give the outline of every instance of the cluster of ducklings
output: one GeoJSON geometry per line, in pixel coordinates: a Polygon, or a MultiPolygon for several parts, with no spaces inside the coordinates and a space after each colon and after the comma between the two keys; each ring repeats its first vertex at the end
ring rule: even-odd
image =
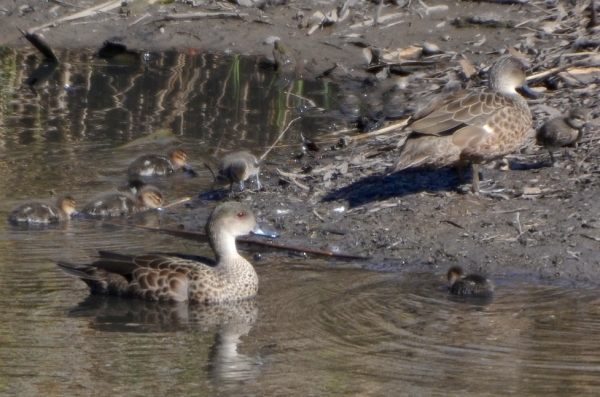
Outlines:
{"type": "MultiPolygon", "coordinates": [[[[112,217],[125,216],[153,209],[160,209],[164,202],[163,193],[156,187],[145,183],[140,177],[166,176],[180,170],[191,171],[187,163],[187,155],[182,149],[168,151],[167,155],[145,154],[135,159],[127,169],[128,182],[116,189],[96,195],[85,204],[79,213],[76,209],[76,200],[70,195],[64,195],[59,197],[54,205],[37,201],[28,201],[20,204],[11,211],[8,217],[10,223],[46,224],[65,221],[77,214],[96,217],[112,217]]],[[[244,190],[244,182],[254,177],[258,190],[261,186],[258,179],[259,167],[256,157],[246,151],[230,153],[224,156],[219,163],[217,181],[237,184],[240,190],[244,190]]]]}
{"type": "MultiPolygon", "coordinates": [[[[82,215],[104,217],[123,216],[147,210],[160,208],[164,202],[163,195],[159,189],[144,182],[139,177],[145,176],[168,175],[186,166],[186,154],[183,150],[177,149],[171,151],[165,156],[154,154],[146,154],[139,157],[131,163],[127,171],[129,181],[124,185],[112,191],[102,193],[92,198],[86,203],[81,211],[82,215]]],[[[42,224],[65,221],[77,214],[75,199],[69,195],[58,197],[55,205],[34,201],[24,202],[13,209],[8,216],[8,222],[15,224],[19,223],[42,224]]]]}
{"type": "MultiPolygon", "coordinates": [[[[508,55],[497,60],[490,69],[489,88],[475,91],[465,90],[454,93],[444,100],[435,101],[427,108],[412,117],[409,124],[412,131],[402,145],[399,156],[388,172],[393,173],[415,167],[439,167],[469,163],[473,166],[473,193],[479,193],[479,165],[502,157],[525,145],[532,122],[532,116],[528,104],[515,89],[520,88],[532,96],[537,96],[526,87],[525,64],[519,59],[508,55]]],[[[89,285],[92,292],[157,300],[216,302],[243,299],[254,295],[258,287],[258,278],[251,264],[239,255],[235,247],[235,237],[249,233],[257,222],[250,209],[238,203],[229,202],[218,206],[211,215],[207,224],[209,241],[217,257],[217,265],[212,267],[185,256],[153,254],[132,256],[100,252],[101,259],[88,265],[59,264],[66,272],[78,276],[89,285]]],[[[576,143],[587,125],[588,114],[580,109],[573,109],[567,116],[549,121],[537,131],[537,142],[547,148],[554,163],[553,150],[576,143]]],[[[224,156],[219,166],[219,179],[235,183],[243,190],[245,181],[253,177],[260,190],[258,162],[255,157],[245,151],[224,156]]],[[[467,274],[460,268],[454,267],[448,271],[449,292],[455,295],[487,297],[493,295],[494,287],[491,281],[479,275],[467,274]]],[[[142,176],[170,172],[186,166],[184,152],[177,152],[164,159],[166,166],[156,166],[154,158],[141,157],[132,164],[127,174],[142,176]]],[[[149,208],[162,200],[155,190],[136,186],[137,197],[136,208],[149,208]],[[153,191],[146,197],[139,196],[145,191],[153,191]]],[[[57,209],[46,206],[57,220],[74,212],[74,203],[71,197],[60,199],[57,209]]],[[[37,206],[16,209],[12,219],[27,219],[37,206]]],[[[91,201],[91,207],[103,207],[108,200],[104,197],[91,201]]]]}

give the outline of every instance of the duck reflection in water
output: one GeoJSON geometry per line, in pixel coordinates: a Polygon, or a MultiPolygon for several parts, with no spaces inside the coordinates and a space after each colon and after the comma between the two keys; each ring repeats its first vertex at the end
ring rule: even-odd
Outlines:
{"type": "Polygon", "coordinates": [[[237,352],[241,337],[248,335],[258,315],[258,306],[255,298],[215,304],[191,304],[187,302],[156,302],[102,295],[90,295],[69,312],[69,316],[81,318],[92,317],[91,328],[104,332],[132,332],[137,333],[193,331],[214,332],[214,340],[207,357],[201,359],[208,361],[209,375],[213,381],[234,380],[245,380],[258,377],[260,366],[256,359],[237,352]]]}

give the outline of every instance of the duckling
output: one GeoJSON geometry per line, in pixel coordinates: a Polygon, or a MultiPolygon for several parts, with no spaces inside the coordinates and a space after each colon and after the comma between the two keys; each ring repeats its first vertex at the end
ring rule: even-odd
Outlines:
{"type": "Polygon", "coordinates": [[[449,286],[449,292],[454,295],[464,295],[480,297],[492,296],[494,291],[494,285],[491,280],[477,274],[465,274],[464,270],[459,266],[449,268],[447,275],[449,286]]]}
{"type": "Polygon", "coordinates": [[[147,185],[144,181],[138,178],[133,178],[135,179],[130,179],[125,183],[121,186],[117,188],[118,191],[123,192],[132,193],[130,194],[136,195],[143,187],[147,185]]]}
{"type": "Polygon", "coordinates": [[[187,155],[182,149],[176,149],[168,152],[167,156],[163,156],[155,154],[146,154],[139,157],[131,163],[127,171],[128,176],[161,176],[171,174],[180,169],[188,167],[186,161],[187,155]]]}
{"type": "Polygon", "coordinates": [[[233,184],[237,182],[239,190],[244,190],[244,182],[253,177],[255,180],[257,190],[260,190],[262,186],[259,181],[259,176],[260,170],[257,158],[249,152],[243,151],[229,153],[224,156],[219,163],[217,181],[230,181],[230,187],[233,188],[233,184]]]}
{"type": "Polygon", "coordinates": [[[216,264],[210,264],[193,255],[155,253],[136,255],[125,255],[100,251],[100,259],[88,265],[78,265],[62,262],[56,264],[69,274],[79,277],[89,286],[92,293],[114,295],[148,300],[169,301],[184,301],[210,303],[232,301],[250,298],[256,295],[258,288],[258,277],[252,265],[237,252],[235,238],[252,232],[257,224],[253,212],[241,203],[227,202],[216,207],[209,217],[206,226],[209,243],[215,254],[216,264]]]}
{"type": "Polygon", "coordinates": [[[450,165],[459,166],[471,163],[473,170],[472,189],[474,193],[479,193],[479,165],[502,157],[516,150],[525,143],[532,125],[531,111],[526,101],[515,89],[519,87],[531,96],[536,96],[526,85],[525,65],[518,58],[508,56],[499,58],[490,68],[489,77],[489,88],[479,91],[461,90],[442,100],[436,101],[413,118],[409,126],[413,130],[402,146],[400,156],[389,170],[391,174],[408,168],[421,167],[437,168],[450,165]]]}
{"type": "Polygon", "coordinates": [[[82,211],[83,214],[95,216],[103,216],[105,217],[130,215],[139,212],[160,208],[164,202],[163,196],[159,189],[150,185],[145,185],[134,195],[126,191],[119,191],[103,193],[93,198],[87,202],[82,211]]]}
{"type": "Polygon", "coordinates": [[[547,149],[550,155],[552,166],[556,162],[553,153],[558,148],[575,145],[582,137],[584,130],[588,125],[589,114],[581,108],[573,108],[564,116],[552,119],[548,121],[539,128],[536,134],[536,138],[537,144],[547,149]]]}
{"type": "Polygon", "coordinates": [[[58,198],[55,205],[47,204],[36,201],[25,202],[19,205],[12,210],[8,218],[8,222],[15,224],[21,223],[42,224],[54,223],[69,220],[71,216],[77,213],[75,206],[75,200],[71,195],[66,195],[58,198]]]}

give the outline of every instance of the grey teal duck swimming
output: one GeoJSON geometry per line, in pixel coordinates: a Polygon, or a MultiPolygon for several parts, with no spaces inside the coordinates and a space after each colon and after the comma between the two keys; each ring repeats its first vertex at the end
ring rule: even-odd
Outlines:
{"type": "Polygon", "coordinates": [[[479,164],[500,158],[516,150],[524,144],[532,127],[532,117],[527,101],[515,90],[519,87],[531,96],[536,96],[525,84],[526,75],[524,63],[515,57],[506,56],[497,60],[489,70],[489,88],[478,91],[461,90],[442,100],[436,101],[416,117],[409,126],[412,131],[401,149],[400,155],[388,172],[393,173],[409,168],[422,167],[437,168],[450,165],[460,166],[471,163],[473,168],[473,176],[472,191],[479,192],[479,164]]]}
{"type": "Polygon", "coordinates": [[[461,267],[456,266],[450,268],[447,273],[449,292],[454,295],[481,297],[488,297],[493,295],[494,291],[494,285],[491,280],[477,274],[466,274],[461,267]]]}
{"type": "Polygon", "coordinates": [[[159,189],[150,185],[146,185],[139,189],[135,187],[137,194],[132,194],[134,187],[129,186],[130,191],[125,190],[103,193],[89,200],[85,205],[81,212],[86,215],[108,217],[125,216],[140,212],[159,208],[163,205],[164,201],[163,195],[159,189]]]}
{"type": "Polygon", "coordinates": [[[13,209],[8,216],[8,222],[15,224],[21,223],[42,224],[54,223],[69,220],[71,216],[77,212],[75,206],[75,199],[69,195],[65,195],[58,198],[55,205],[34,201],[24,202],[13,209]]]}
{"type": "Polygon", "coordinates": [[[225,181],[230,183],[232,188],[234,183],[237,183],[239,190],[244,190],[244,182],[252,178],[254,179],[258,190],[262,189],[259,180],[259,176],[260,170],[258,161],[256,157],[250,153],[245,151],[239,151],[230,153],[222,157],[219,163],[218,173],[217,177],[218,181],[225,181]]]}
{"type": "Polygon", "coordinates": [[[548,121],[539,128],[536,134],[536,140],[539,145],[547,149],[550,155],[551,163],[554,164],[555,160],[553,153],[556,149],[576,144],[582,137],[584,131],[588,124],[589,115],[586,111],[580,108],[573,108],[564,116],[552,119],[548,121]]]}
{"type": "Polygon", "coordinates": [[[100,259],[88,265],[76,265],[59,261],[58,266],[68,273],[79,277],[88,284],[92,293],[113,295],[150,300],[168,301],[215,302],[222,302],[246,299],[254,296],[258,289],[258,277],[252,265],[237,252],[235,238],[253,232],[257,224],[253,212],[244,205],[233,201],[219,205],[211,214],[207,222],[206,229],[210,244],[216,256],[216,265],[212,266],[191,255],[165,254],[156,253],[137,255],[124,255],[100,251],[100,259]]]}
{"type": "Polygon", "coordinates": [[[180,169],[187,167],[186,158],[187,160],[187,155],[182,149],[176,149],[168,152],[166,156],[154,154],[146,154],[139,157],[132,162],[127,171],[128,176],[161,176],[171,174],[180,169]]]}

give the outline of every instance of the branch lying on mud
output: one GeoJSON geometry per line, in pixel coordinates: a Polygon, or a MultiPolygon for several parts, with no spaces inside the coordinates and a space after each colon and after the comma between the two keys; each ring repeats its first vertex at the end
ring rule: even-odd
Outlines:
{"type": "Polygon", "coordinates": [[[577,61],[567,65],[564,65],[528,76],[526,79],[529,84],[535,84],[558,74],[564,71],[571,69],[591,67],[595,67],[600,66],[600,60],[595,56],[587,60],[577,61]]]}
{"type": "MultiPolygon", "coordinates": [[[[399,129],[403,129],[407,124],[410,118],[406,118],[406,119],[372,131],[365,133],[353,136],[352,139],[355,140],[365,139],[371,137],[379,135],[399,129]]],[[[336,136],[347,133],[356,131],[356,128],[347,128],[349,129],[344,129],[333,132],[331,134],[325,135],[325,137],[330,136],[336,136]]]]}
{"type": "Polygon", "coordinates": [[[168,21],[181,20],[189,20],[212,19],[239,19],[244,20],[243,16],[248,16],[248,14],[235,13],[219,12],[202,12],[200,13],[174,14],[169,14],[152,22],[168,21]]]}
{"type": "MultiPolygon", "coordinates": [[[[265,247],[273,249],[310,254],[320,256],[344,259],[361,260],[371,259],[369,257],[325,251],[277,244],[268,242],[260,241],[244,238],[237,238],[236,241],[251,245],[265,247]]],[[[106,223],[114,225],[132,227],[164,233],[174,236],[196,241],[207,238],[206,232],[196,232],[176,229],[151,227],[141,225],[120,223],[121,222],[107,221],[106,223]]]]}
{"type": "Polygon", "coordinates": [[[111,0],[106,2],[89,8],[77,13],[63,17],[53,21],[44,24],[40,26],[28,29],[31,32],[45,28],[51,26],[55,26],[62,22],[69,21],[89,16],[94,15],[99,12],[107,12],[113,9],[121,6],[121,0],[111,0]]]}
{"type": "Polygon", "coordinates": [[[296,180],[297,177],[305,177],[309,175],[300,175],[292,173],[288,173],[278,169],[275,171],[282,177],[286,178],[289,182],[293,183],[302,189],[306,191],[310,191],[310,187],[307,186],[301,183],[296,180]]]}

